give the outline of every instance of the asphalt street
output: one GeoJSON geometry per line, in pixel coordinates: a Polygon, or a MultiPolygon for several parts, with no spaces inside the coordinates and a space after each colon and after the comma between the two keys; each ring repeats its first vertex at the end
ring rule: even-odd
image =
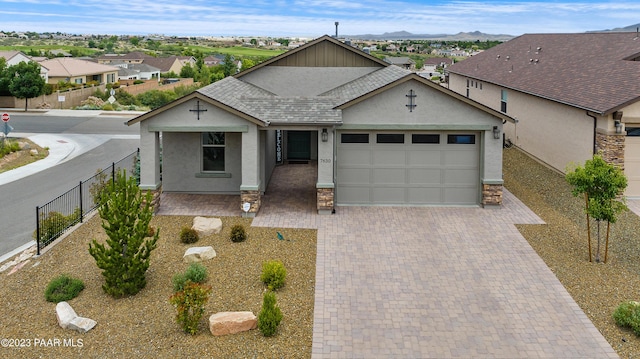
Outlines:
{"type": "Polygon", "coordinates": [[[32,244],[36,221],[36,207],[47,203],[95,174],[98,169],[103,169],[136,151],[139,145],[139,126],[129,127],[123,124],[126,120],[135,116],[131,114],[123,116],[102,116],[100,112],[68,111],[57,110],[45,113],[11,114],[10,123],[15,130],[8,135],[15,138],[28,138],[40,146],[49,148],[49,156],[26,166],[0,174],[0,262],[5,258],[32,244]]]}

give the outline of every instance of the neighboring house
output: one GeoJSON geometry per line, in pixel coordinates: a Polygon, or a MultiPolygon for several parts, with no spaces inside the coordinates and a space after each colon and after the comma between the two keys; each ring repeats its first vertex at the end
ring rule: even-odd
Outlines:
{"type": "Polygon", "coordinates": [[[223,64],[224,57],[220,56],[217,57],[212,55],[209,55],[203,59],[204,64],[208,66],[216,66],[221,64],[222,62],[223,64]]]}
{"type": "Polygon", "coordinates": [[[118,68],[117,67],[100,64],[91,61],[81,60],[73,58],[66,58],[54,58],[40,62],[41,65],[49,69],[49,74],[48,83],[55,84],[61,82],[68,82],[78,84],[84,84],[88,82],[95,81],[99,83],[112,83],[117,81],[118,68]]]}
{"type": "Polygon", "coordinates": [[[179,57],[175,56],[171,56],[169,57],[157,58],[153,57],[145,58],[144,63],[157,68],[160,69],[160,72],[163,73],[173,72],[179,76],[183,66],[187,63],[182,61],[179,57]]]}
{"type": "MultiPolygon", "coordinates": [[[[21,62],[27,62],[34,61],[39,62],[19,51],[0,51],[0,58],[5,58],[7,67],[15,65],[21,62]]],[[[48,73],[49,71],[47,67],[41,64],[40,73],[41,76],[47,83],[48,79],[48,73]]]]}
{"type": "Polygon", "coordinates": [[[410,70],[415,70],[415,61],[408,57],[385,57],[384,61],[402,68],[410,70]]]}
{"type": "Polygon", "coordinates": [[[147,80],[155,79],[155,80],[159,81],[160,77],[160,69],[154,67],[147,64],[128,63],[124,63],[112,62],[111,65],[119,68],[118,73],[118,79],[147,80]]]}
{"type": "Polygon", "coordinates": [[[607,33],[552,34],[526,34],[508,41],[451,66],[449,70],[450,89],[517,119],[514,123],[505,124],[505,137],[523,150],[560,172],[565,172],[568,165],[575,163],[582,164],[596,153],[602,153],[605,160],[623,167],[629,182],[625,195],[640,198],[640,40],[635,32],[607,33]]]}
{"type": "Polygon", "coordinates": [[[423,68],[418,71],[418,75],[425,77],[430,79],[434,77],[445,77],[442,73],[437,70],[440,69],[445,69],[449,66],[453,64],[453,59],[441,57],[434,58],[425,58],[423,68]]]}
{"type": "Polygon", "coordinates": [[[247,216],[254,216],[261,207],[261,199],[276,164],[309,161],[317,166],[317,211],[324,214],[332,213],[335,205],[409,205],[500,206],[502,202],[502,144],[500,132],[504,121],[513,121],[510,117],[352,47],[329,36],[324,36],[302,46],[266,61],[247,70],[214,83],[127,122],[140,125],[141,189],[154,191],[225,194],[237,194],[241,204],[246,205],[247,216]]]}
{"type": "Polygon", "coordinates": [[[120,63],[141,64],[145,64],[159,69],[161,73],[173,72],[177,74],[180,74],[182,67],[188,63],[194,66],[196,62],[195,58],[192,56],[180,56],[158,57],[154,57],[141,52],[134,52],[126,54],[107,54],[102,56],[97,59],[98,63],[105,64],[120,63]]]}
{"type": "Polygon", "coordinates": [[[141,52],[133,52],[126,54],[106,54],[101,56],[97,58],[98,63],[102,64],[121,63],[141,64],[144,60],[148,58],[152,58],[152,56],[145,54],[141,52]]]}

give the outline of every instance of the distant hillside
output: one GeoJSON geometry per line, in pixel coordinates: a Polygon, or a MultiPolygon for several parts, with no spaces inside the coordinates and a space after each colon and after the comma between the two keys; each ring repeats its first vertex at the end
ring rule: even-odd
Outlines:
{"type": "Polygon", "coordinates": [[[486,34],[478,31],[470,32],[461,32],[455,35],[449,34],[414,34],[404,31],[400,31],[396,32],[384,33],[380,35],[369,34],[359,35],[343,35],[339,37],[364,40],[428,40],[451,41],[474,41],[478,40],[483,41],[506,41],[515,37],[515,36],[504,34],[494,35],[496,34],[486,34]]]}
{"type": "Polygon", "coordinates": [[[589,31],[590,32],[634,32],[638,31],[638,28],[640,28],[640,23],[632,25],[630,25],[625,27],[621,27],[612,29],[603,30],[589,31]]]}

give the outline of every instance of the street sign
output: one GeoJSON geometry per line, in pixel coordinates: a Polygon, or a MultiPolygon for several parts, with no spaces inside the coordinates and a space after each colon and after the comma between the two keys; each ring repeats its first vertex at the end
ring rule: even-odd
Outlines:
{"type": "Polygon", "coordinates": [[[10,119],[10,117],[8,113],[3,113],[1,117],[3,122],[8,122],[10,119]]]}

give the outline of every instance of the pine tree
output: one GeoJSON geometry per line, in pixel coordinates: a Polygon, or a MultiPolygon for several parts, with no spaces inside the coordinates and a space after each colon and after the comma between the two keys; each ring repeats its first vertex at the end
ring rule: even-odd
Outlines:
{"type": "Polygon", "coordinates": [[[98,208],[99,214],[102,219],[102,226],[105,230],[108,237],[106,241],[107,246],[98,242],[94,239],[89,245],[89,252],[93,256],[105,279],[105,283],[102,287],[105,292],[116,298],[138,293],[146,284],[145,274],[149,266],[151,251],[155,249],[159,234],[159,230],[154,233],[152,239],[144,240],[149,234],[149,224],[153,215],[153,208],[151,204],[151,192],[143,196],[133,177],[127,178],[125,171],[119,171],[115,179],[110,181],[104,188],[100,198],[101,202],[98,208]]]}
{"type": "Polygon", "coordinates": [[[261,311],[258,316],[257,326],[264,336],[269,337],[275,334],[280,323],[283,318],[283,315],[280,308],[276,305],[276,295],[271,291],[266,291],[263,297],[263,305],[261,311]]]}

